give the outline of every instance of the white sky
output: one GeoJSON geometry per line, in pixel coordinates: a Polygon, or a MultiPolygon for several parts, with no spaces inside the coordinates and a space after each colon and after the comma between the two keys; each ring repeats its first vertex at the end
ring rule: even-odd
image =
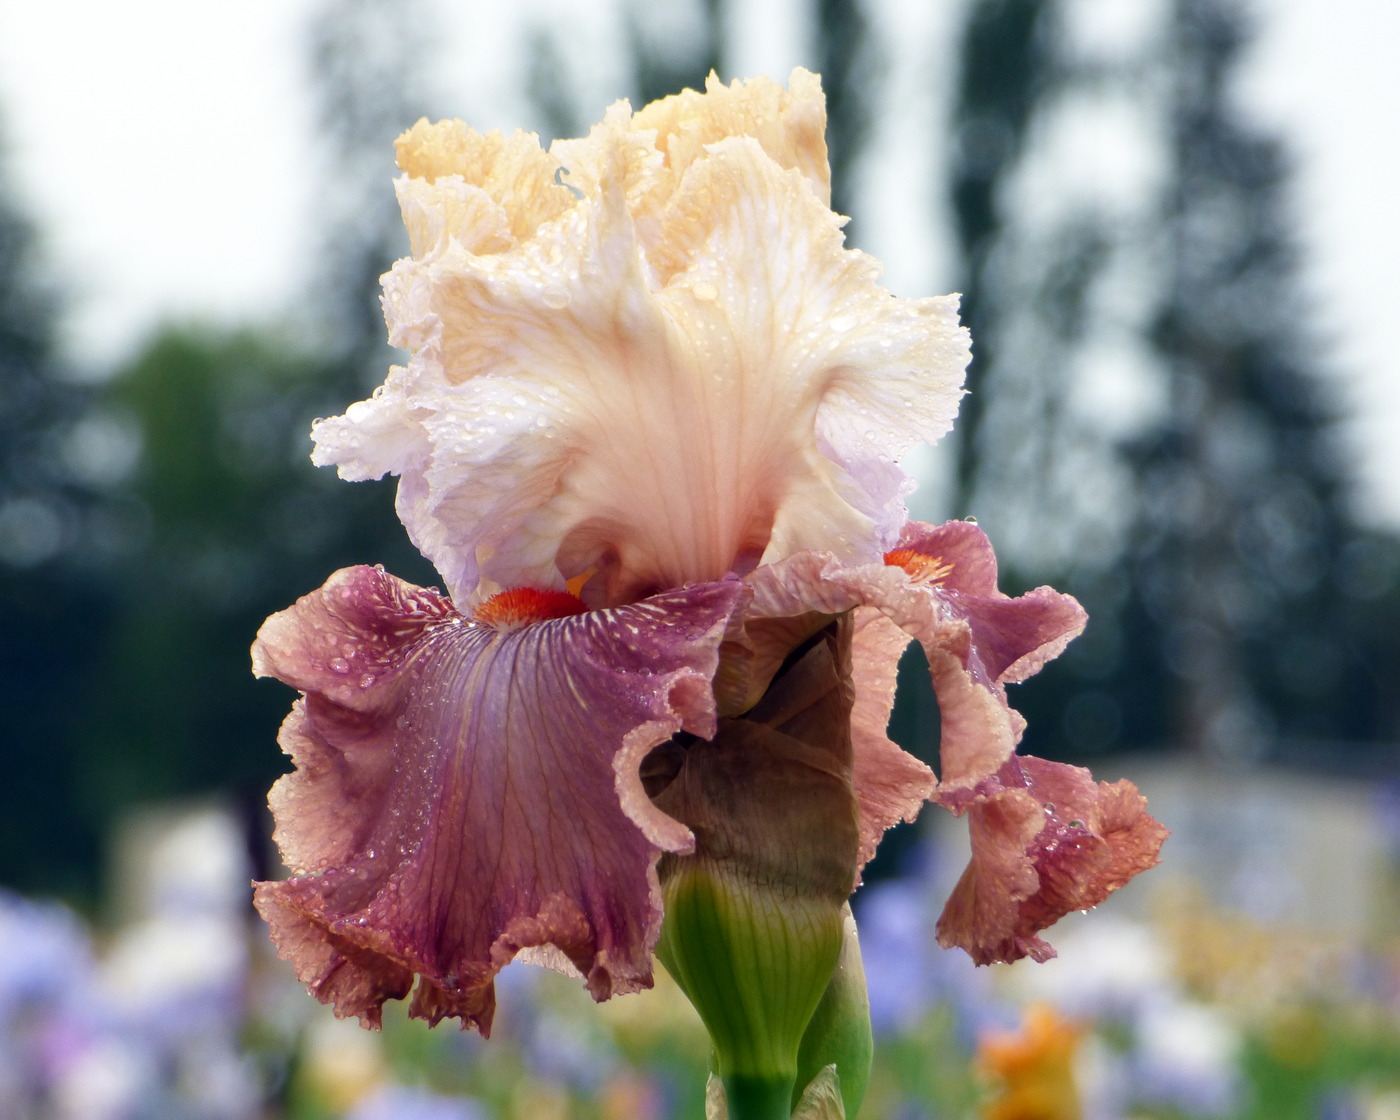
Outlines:
{"type": "MultiPolygon", "coordinates": [[[[187,317],[232,321],[276,316],[296,300],[311,272],[316,157],[301,38],[317,0],[0,0],[0,115],[21,200],[41,225],[54,273],[72,296],[66,339],[74,359],[97,369],[125,355],[161,319],[187,317]]],[[[1262,32],[1239,92],[1261,122],[1282,129],[1300,159],[1296,190],[1300,239],[1308,256],[1307,280],[1362,457],[1365,517],[1400,528],[1400,349],[1392,344],[1399,291],[1393,262],[1400,260],[1400,209],[1391,200],[1400,171],[1400,70],[1388,57],[1400,35],[1400,6],[1376,0],[1260,0],[1262,32]]],[[[937,219],[939,75],[951,76],[951,40],[961,3],[869,0],[890,64],[885,102],[865,172],[861,243],[887,262],[886,282],[899,294],[920,295],[945,288],[951,275],[948,231],[937,219]]],[[[625,88],[622,27],[614,4],[534,0],[516,5],[438,2],[444,16],[436,81],[447,104],[480,125],[510,127],[529,118],[520,90],[522,23],[533,19],[563,31],[593,114],[625,88]]],[[[794,63],[810,61],[804,0],[732,4],[735,25],[734,73],[785,76],[794,63]]]]}

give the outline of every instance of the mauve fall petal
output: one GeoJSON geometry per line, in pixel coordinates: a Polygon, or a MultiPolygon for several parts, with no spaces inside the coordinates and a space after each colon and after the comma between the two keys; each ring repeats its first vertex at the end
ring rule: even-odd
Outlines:
{"type": "Polygon", "coordinates": [[[314,993],[341,1013],[377,1024],[384,999],[406,996],[416,973],[421,979],[409,1014],[435,1021],[454,1014],[488,1032],[494,1006],[493,975],[522,949],[535,948],[538,960],[579,969],[596,999],[648,986],[661,909],[655,866],[661,851],[685,851],[694,841],[686,829],[650,806],[636,771],[643,755],[678,730],[713,735],[716,717],[710,684],[727,627],[748,593],[735,579],[668,592],[630,606],[502,630],[469,622],[439,595],[363,566],[335,573],[323,588],[267,621],[253,650],[257,673],[276,676],[306,693],[285,722],[280,741],[298,766],[272,789],[277,841],[293,874],[287,881],[258,884],[255,898],[279,947],[314,993]]]}
{"type": "Polygon", "coordinates": [[[949,899],[937,926],[940,945],[965,949],[977,963],[1006,962],[1029,956],[1040,962],[1056,955],[1052,947],[1036,935],[1070,911],[1092,908],[1139,873],[1155,865],[1168,830],[1146,813],[1146,800],[1129,781],[1095,783],[1089,770],[1027,756],[1012,757],[968,811],[973,857],[949,899]]]}
{"type": "MultiPolygon", "coordinates": [[[[997,773],[1014,751],[1025,723],[1007,702],[1005,684],[1023,679],[1061,651],[1082,629],[1087,616],[1074,598],[1043,587],[1013,599],[996,589],[996,561],[985,535],[973,524],[953,521],[939,527],[909,521],[888,564],[844,565],[830,554],[812,551],[758,569],[748,578],[756,593],[747,617],[760,620],[799,618],[810,612],[836,614],[859,606],[876,610],[923,646],[941,713],[940,755],[942,776],[934,798],[946,807],[961,814],[977,795],[977,787],[997,773]]],[[[888,628],[866,655],[856,654],[857,671],[869,674],[870,685],[857,693],[870,699],[892,684],[898,637],[888,628]]],[[[782,652],[758,649],[753,676],[762,683],[762,665],[776,667],[782,652]]],[[[762,632],[751,621],[750,634],[762,632]]]]}
{"type": "Polygon", "coordinates": [[[1024,720],[1007,702],[1005,685],[1027,679],[1060,653],[1083,629],[1088,617],[1076,599],[1043,586],[1012,599],[997,588],[997,563],[990,543],[975,523],[952,521],[939,526],[908,522],[888,560],[906,572],[914,589],[927,588],[938,609],[932,617],[919,610],[902,623],[924,646],[943,718],[941,749],[942,776],[938,802],[960,814],[970,803],[978,784],[993,776],[1013,753],[1024,729],[1024,720]]]}

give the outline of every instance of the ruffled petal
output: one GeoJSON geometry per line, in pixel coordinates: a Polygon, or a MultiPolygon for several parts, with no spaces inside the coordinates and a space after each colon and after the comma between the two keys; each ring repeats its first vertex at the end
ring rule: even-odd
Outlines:
{"type": "Polygon", "coordinates": [[[1026,757],[1010,760],[995,783],[999,787],[982,794],[968,811],[973,856],[949,899],[937,926],[940,945],[965,949],[977,963],[1008,962],[1027,956],[1041,962],[1055,955],[1054,949],[1036,934],[1069,912],[1094,907],[1135,875],[1159,863],[1158,852],[1169,832],[1146,813],[1146,801],[1130,781],[1095,783],[1087,769],[1026,757]]]}
{"type": "Polygon", "coordinates": [[[650,104],[634,115],[634,129],[655,131],[654,147],[665,156],[666,174],[661,175],[650,201],[656,206],[663,205],[688,168],[703,157],[708,146],[731,136],[751,136],[780,168],[800,173],[824,207],[830,205],[830,174],[825,136],[826,106],[819,76],[799,67],[791,73],[788,90],[765,76],[724,85],[713,72],[708,76],[704,95],[689,89],[650,104]]]}
{"type": "Polygon", "coordinates": [[[869,858],[885,829],[900,819],[913,820],[926,797],[969,819],[974,858],[949,902],[939,932],[944,944],[962,946],[980,963],[1030,955],[1042,960],[1054,951],[1035,934],[1070,910],[1090,907],[1153,863],[1166,832],[1144,810],[1145,802],[1129,783],[1095,786],[1087,771],[1014,754],[1024,723],[1007,702],[1005,683],[1021,680],[1060,652],[1083,627],[1086,615],[1074,599],[1044,587],[1014,599],[998,591],[995,555],[982,532],[969,522],[906,525],[888,564],[845,566],[827,553],[805,552],[749,575],[754,598],[745,617],[744,668],[750,695],[761,691],[795,633],[810,632],[831,616],[854,610],[857,628],[852,657],[856,697],[852,720],[854,780],[861,816],[861,864],[869,858]],[[942,781],[885,737],[899,656],[911,635],[923,645],[940,708],[942,781]]]}
{"type": "Polygon", "coordinates": [[[471,252],[498,252],[533,236],[540,226],[574,206],[575,195],[555,180],[560,161],[540,147],[537,135],[518,130],[506,138],[498,129],[482,136],[457,119],[432,123],[423,118],[395,141],[397,163],[409,183],[468,185],[493,207],[501,222],[498,247],[473,249],[468,238],[458,238],[471,252]]]}
{"type": "Polygon", "coordinates": [[[414,541],[442,573],[455,600],[465,603],[506,586],[554,587],[596,568],[585,597],[595,606],[629,603],[660,588],[713,579],[819,546],[847,562],[876,561],[903,519],[907,481],[894,463],[911,444],[941,437],[955,414],[969,348],[953,299],[900,300],[879,287],[876,261],[842,247],[841,221],[828,209],[820,86],[815,76],[798,71],[788,92],[765,80],[681,95],[635,114],[619,102],[586,139],[559,143],[546,155],[532,136],[479,136],[455,122],[416,125],[400,142],[400,196],[415,253],[386,276],[384,304],[392,342],[413,355],[372,398],[314,427],[317,464],[337,464],[348,479],[400,475],[399,511],[414,541]]]}
{"type": "Polygon", "coordinates": [[[922,613],[910,623],[911,632],[924,643],[943,716],[939,802],[958,813],[969,804],[978,784],[995,774],[1014,752],[1025,723],[1007,703],[1005,685],[1026,679],[1059,653],[1082,631],[1088,617],[1076,599],[1044,586],[1012,599],[997,589],[997,564],[990,542],[974,523],[952,521],[938,527],[910,521],[902,531],[895,551],[890,554],[892,570],[902,570],[915,590],[923,588],[938,608],[935,619],[922,613]]]}
{"type": "Polygon", "coordinates": [[[414,587],[373,568],[340,571],[320,590],[267,621],[254,648],[255,669],[304,690],[279,739],[298,766],[270,794],[289,880],[258,884],[255,898],[283,955],[317,996],[343,1014],[377,1024],[384,999],[403,997],[420,976],[410,1014],[430,1020],[456,1015],[488,1032],[494,1005],[493,975],[524,948],[545,962],[579,970],[596,999],[648,986],[661,912],[655,865],[661,851],[687,851],[694,842],[688,830],[650,805],[637,770],[649,750],[681,729],[708,738],[717,726],[710,684],[726,629],[748,595],[742,582],[731,580],[666,593],[627,607],[504,630],[467,621],[437,592],[414,587]]]}
{"type": "MultiPolygon", "coordinates": [[[[809,551],[757,570],[748,579],[755,589],[750,618],[788,618],[814,611],[836,614],[862,605],[876,609],[923,645],[941,712],[940,756],[942,775],[936,796],[943,806],[962,813],[978,794],[978,785],[993,776],[1013,754],[1025,723],[1007,702],[1005,683],[1018,680],[1059,652],[1082,630],[1087,615],[1074,599],[1045,587],[1013,599],[996,589],[996,561],[984,534],[972,523],[953,522],[937,527],[910,521],[900,535],[897,552],[906,555],[907,568],[896,563],[847,566],[828,553],[809,551]]],[[[760,680],[763,666],[775,667],[776,652],[759,653],[753,671],[760,680]]]]}
{"type": "Polygon", "coordinates": [[[857,607],[851,666],[856,695],[850,723],[854,755],[853,782],[860,811],[860,844],[857,862],[861,868],[872,858],[885,831],[901,820],[912,824],[937,782],[930,768],[889,739],[886,733],[893,706],[899,661],[911,637],[874,607],[857,607]]]}

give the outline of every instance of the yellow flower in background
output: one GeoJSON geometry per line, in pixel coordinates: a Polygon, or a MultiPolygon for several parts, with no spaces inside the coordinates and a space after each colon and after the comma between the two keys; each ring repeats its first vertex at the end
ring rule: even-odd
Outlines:
{"type": "Polygon", "coordinates": [[[1020,1031],[990,1033],[981,1039],[975,1060],[980,1071],[996,1082],[998,1094],[982,1107],[982,1120],[1080,1120],[1081,1110],[1073,1072],[1073,1060],[1084,1031],[1080,1026],[1062,1017],[1048,1005],[1034,1004],[1027,1007],[1020,1031]]]}

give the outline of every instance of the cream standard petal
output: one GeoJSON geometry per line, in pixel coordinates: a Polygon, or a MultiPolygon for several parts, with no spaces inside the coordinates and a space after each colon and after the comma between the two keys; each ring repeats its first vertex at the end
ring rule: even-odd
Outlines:
{"type": "Polygon", "coordinates": [[[793,69],[787,90],[766,76],[724,85],[713,72],[708,76],[704,95],[688,89],[650,104],[633,117],[634,130],[655,130],[655,147],[666,156],[668,175],[662,178],[657,196],[661,200],[692,164],[704,156],[706,147],[730,136],[750,136],[758,142],[768,156],[785,169],[796,169],[808,180],[822,205],[830,204],[830,174],[825,136],[826,112],[820,77],[800,67],[793,69]]]}
{"type": "Polygon", "coordinates": [[[818,547],[847,562],[878,559],[902,518],[905,480],[893,463],[912,442],[940,437],[956,410],[968,349],[952,300],[897,300],[877,285],[878,264],[842,246],[841,220],[826,207],[817,79],[799,72],[791,94],[770,83],[710,87],[634,116],[619,102],[585,140],[560,143],[546,156],[529,137],[479,137],[457,124],[419,125],[400,142],[401,195],[417,258],[399,262],[384,283],[391,340],[414,355],[377,397],[316,428],[316,462],[336,462],[348,478],[401,475],[399,509],[415,542],[438,567],[458,601],[498,586],[554,586],[593,568],[603,573],[584,592],[594,605],[614,604],[818,547]],[[554,184],[558,159],[581,198],[554,184]]]}

